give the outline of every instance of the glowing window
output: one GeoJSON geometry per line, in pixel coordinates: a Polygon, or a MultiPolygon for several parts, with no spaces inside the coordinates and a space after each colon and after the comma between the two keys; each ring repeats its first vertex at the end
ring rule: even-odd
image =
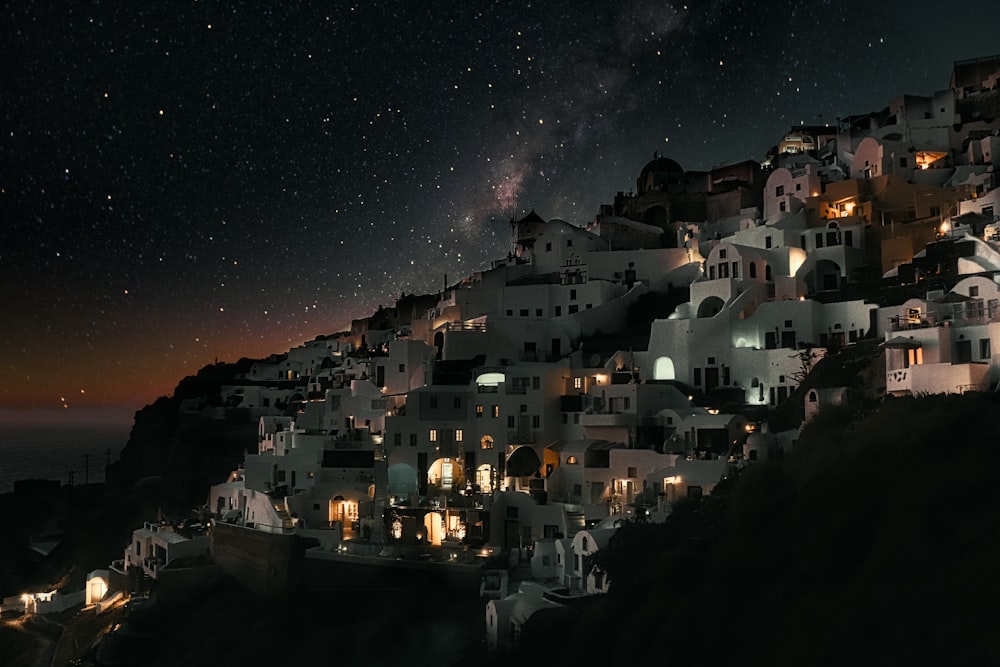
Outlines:
{"type": "Polygon", "coordinates": [[[438,437],[438,433],[436,429],[430,429],[429,432],[429,438],[430,442],[437,442],[438,437]]]}
{"type": "Polygon", "coordinates": [[[458,442],[462,442],[463,440],[464,434],[462,429],[456,429],[455,432],[455,441],[458,442]]]}
{"type": "Polygon", "coordinates": [[[574,389],[581,389],[583,384],[583,379],[580,377],[577,377],[573,378],[573,385],[574,389]]]}
{"type": "Polygon", "coordinates": [[[569,456],[566,461],[566,463],[570,465],[574,465],[578,463],[578,460],[576,456],[569,456]]]}

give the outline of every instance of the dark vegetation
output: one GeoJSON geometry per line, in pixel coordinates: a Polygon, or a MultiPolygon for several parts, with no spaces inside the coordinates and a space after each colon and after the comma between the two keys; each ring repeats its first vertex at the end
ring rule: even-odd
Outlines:
{"type": "Polygon", "coordinates": [[[680,504],[664,525],[633,523],[621,528],[597,564],[611,576],[612,592],[597,606],[580,613],[559,634],[558,649],[543,641],[524,646],[524,655],[551,654],[555,664],[592,664],[595,659],[627,655],[634,664],[676,663],[721,665],[966,664],[999,664],[1000,636],[995,630],[995,606],[1000,594],[1000,583],[992,570],[1000,560],[1000,496],[996,483],[995,449],[1000,440],[1000,395],[988,394],[887,400],[877,411],[860,417],[839,409],[822,413],[806,428],[795,451],[781,463],[757,463],[721,485],[711,497],[680,504]]]}

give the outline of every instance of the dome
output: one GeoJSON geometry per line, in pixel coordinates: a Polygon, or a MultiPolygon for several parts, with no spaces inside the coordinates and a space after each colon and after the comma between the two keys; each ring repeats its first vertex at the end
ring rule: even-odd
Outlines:
{"type": "Polygon", "coordinates": [[[649,191],[659,189],[661,185],[680,181],[684,173],[683,168],[674,160],[661,156],[654,152],[654,159],[645,165],[637,180],[637,191],[639,195],[649,191]]]}
{"type": "Polygon", "coordinates": [[[684,170],[677,162],[669,158],[661,156],[657,156],[651,161],[645,165],[640,175],[640,179],[644,179],[647,174],[651,173],[664,173],[683,174],[684,170]]]}

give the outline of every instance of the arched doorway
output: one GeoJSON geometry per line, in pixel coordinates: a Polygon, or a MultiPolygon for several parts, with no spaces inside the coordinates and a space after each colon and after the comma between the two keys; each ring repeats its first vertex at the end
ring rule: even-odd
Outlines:
{"type": "Polygon", "coordinates": [[[428,467],[428,486],[444,493],[449,493],[453,490],[465,488],[465,475],[459,459],[446,457],[437,459],[428,467]]]}
{"type": "Polygon", "coordinates": [[[722,309],[724,305],[724,301],[720,298],[715,296],[711,296],[703,300],[699,305],[697,315],[698,318],[711,318],[718,314],[722,309]]]}
{"type": "Polygon", "coordinates": [[[674,365],[672,359],[666,356],[662,356],[657,358],[654,364],[653,377],[654,380],[672,380],[676,379],[674,365]]]}

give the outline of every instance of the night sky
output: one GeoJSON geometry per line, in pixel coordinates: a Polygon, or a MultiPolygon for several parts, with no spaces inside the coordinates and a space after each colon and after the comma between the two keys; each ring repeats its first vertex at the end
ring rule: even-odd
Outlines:
{"type": "Polygon", "coordinates": [[[0,333],[0,409],[124,406],[133,410],[172,390],[180,378],[211,362],[266,355],[334,331],[405,293],[429,291],[487,265],[506,252],[509,214],[531,210],[584,225],[619,190],[634,189],[635,176],[657,150],[691,170],[763,156],[792,123],[834,123],[837,116],[881,109],[895,94],[927,94],[947,86],[953,60],[999,53],[1000,2],[970,2],[834,0],[680,2],[565,3],[405,2],[149,3],[145,2],[5,3],[0,18],[0,287],[6,318],[0,333]]]}

